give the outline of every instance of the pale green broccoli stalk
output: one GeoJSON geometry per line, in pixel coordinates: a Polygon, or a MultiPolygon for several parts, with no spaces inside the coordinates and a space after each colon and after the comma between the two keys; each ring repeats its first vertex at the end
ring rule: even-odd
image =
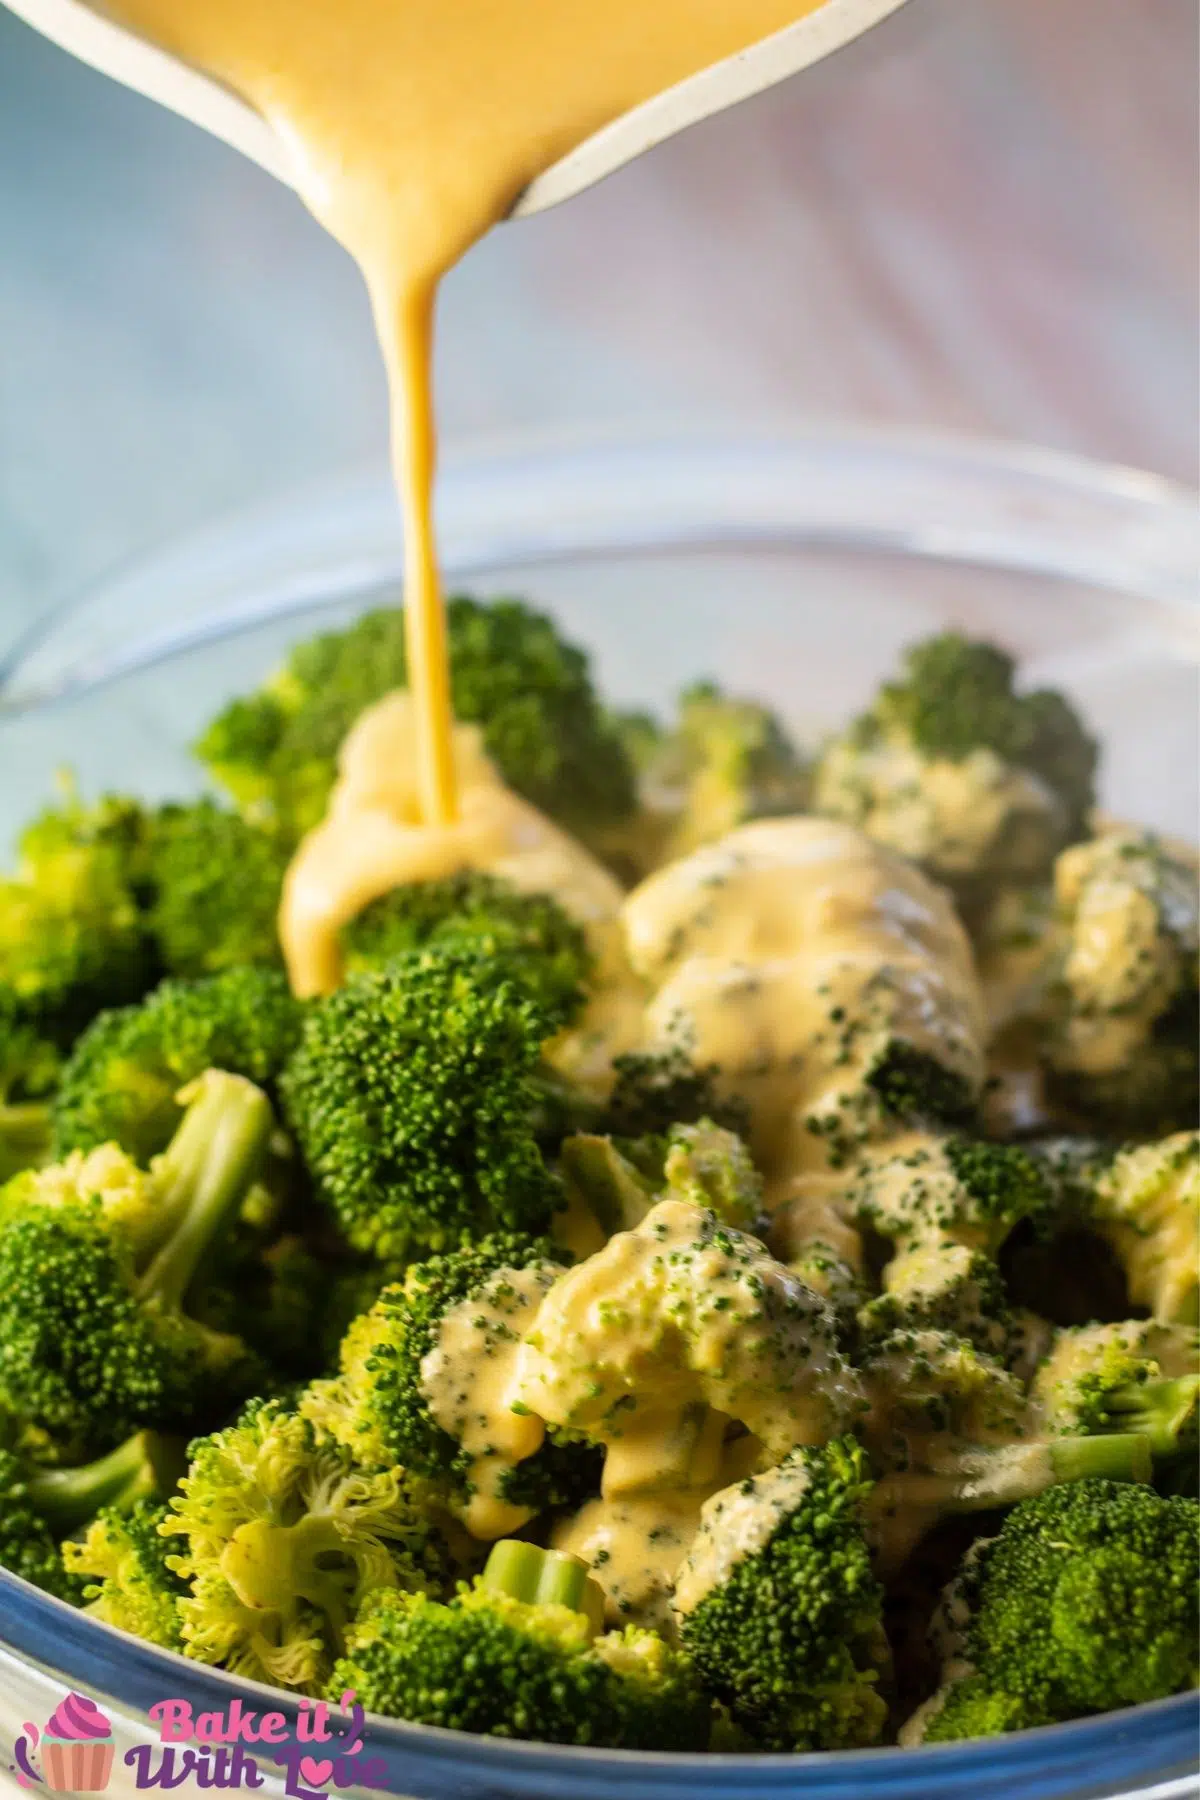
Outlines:
{"type": "Polygon", "coordinates": [[[872,1485],[865,1453],[852,1439],[838,1439],[818,1449],[796,1449],[777,1467],[718,1492],[703,1508],[700,1528],[677,1578],[671,1605],[682,1643],[693,1658],[707,1687],[760,1748],[776,1750],[835,1750],[875,1744],[883,1733],[888,1709],[879,1684],[887,1681],[890,1658],[882,1624],[883,1590],[872,1569],[864,1509],[872,1485]]]}
{"type": "Polygon", "coordinates": [[[549,1241],[498,1233],[469,1247],[413,1265],[402,1283],[385,1289],[371,1309],[352,1323],[342,1345],[339,1376],[313,1383],[299,1401],[301,1413],[332,1434],[367,1468],[405,1467],[482,1540],[516,1530],[546,1509],[574,1505],[596,1488],[600,1458],[584,1444],[539,1443],[542,1432],[531,1421],[515,1418],[503,1404],[503,1368],[514,1362],[520,1338],[563,1268],[549,1241]]]}
{"type": "MultiPolygon", "coordinates": [[[[567,828],[592,837],[634,810],[633,775],[623,744],[598,705],[585,654],[560,636],[552,620],[515,599],[485,604],[459,595],[446,602],[453,711],[460,722],[481,726],[485,749],[509,785],[567,828]]],[[[403,610],[397,606],[366,614],[344,631],[322,634],[293,649],[283,667],[257,693],[233,702],[209,725],[195,748],[203,764],[243,811],[272,824],[293,841],[320,820],[335,776],[337,751],[361,711],[407,681],[403,610]]]]}
{"type": "Polygon", "coordinates": [[[821,1442],[847,1424],[861,1404],[861,1387],[837,1346],[835,1317],[826,1302],[771,1256],[758,1241],[723,1224],[713,1213],[676,1198],[660,1201],[634,1231],[618,1234],[599,1252],[561,1275],[546,1295],[518,1353],[510,1398],[522,1414],[602,1445],[606,1453],[603,1486],[605,1497],[639,1490],[702,1485],[716,1475],[726,1423],[738,1419],[761,1441],[765,1460],[778,1460],[797,1443],[821,1442]]]}
{"type": "Polygon", "coordinates": [[[183,1649],[180,1601],[188,1594],[187,1585],[170,1565],[170,1543],[159,1529],[169,1514],[166,1505],[141,1499],[126,1511],[108,1507],[101,1511],[80,1539],[68,1539],[62,1546],[62,1562],[69,1576],[84,1583],[81,1599],[85,1610],[98,1620],[171,1651],[183,1649]]]}
{"type": "Polygon", "coordinates": [[[592,957],[583,928],[549,895],[523,893],[499,878],[471,870],[444,879],[416,882],[396,889],[367,908],[342,934],[347,971],[378,967],[395,957],[430,947],[449,947],[503,960],[509,979],[521,982],[550,1022],[568,1023],[581,1007],[592,972],[592,957]]]}
{"type": "Polygon", "coordinates": [[[677,1197],[713,1212],[726,1224],[759,1236],[765,1228],[762,1180],[740,1136],[706,1118],[695,1124],[673,1124],[665,1135],[632,1140],[580,1133],[564,1139],[559,1151],[559,1166],[568,1190],[589,1209],[606,1236],[638,1226],[657,1198],[677,1197]]]}
{"type": "Polygon", "coordinates": [[[179,1468],[179,1447],[150,1433],[138,1433],[104,1456],[88,1464],[74,1467],[40,1468],[8,1450],[0,1448],[0,1565],[51,1593],[77,1603],[82,1595],[75,1565],[60,1554],[59,1539],[82,1528],[99,1513],[112,1517],[169,1492],[179,1468]]]}
{"type": "Polygon", "coordinates": [[[597,1596],[580,1560],[525,1544],[495,1545],[483,1576],[445,1605],[422,1595],[381,1592],[373,1596],[348,1634],[347,1652],[334,1669],[326,1692],[336,1697],[350,1687],[367,1710],[412,1722],[501,1737],[635,1750],[699,1751],[707,1747],[711,1710],[688,1659],[651,1631],[637,1628],[598,1636],[597,1596]]]}
{"type": "Polygon", "coordinates": [[[944,1606],[949,1653],[945,1685],[903,1729],[901,1743],[938,1742],[997,1735],[1147,1702],[1195,1685],[1200,1508],[1194,1500],[1098,1479],[1055,1488],[1021,1503],[1009,1514],[998,1536],[975,1545],[944,1606]]]}
{"type": "Polygon", "coordinates": [[[0,1406],[69,1444],[88,1449],[109,1445],[138,1424],[176,1429],[221,1411],[252,1390],[264,1372],[241,1339],[209,1330],[188,1314],[188,1296],[256,1178],[275,1124],[269,1102],[261,1091],[240,1077],[211,1070],[196,1083],[176,1135],[147,1175],[114,1146],[15,1178],[0,1194],[0,1406]]]}
{"type": "Polygon", "coordinates": [[[1124,1269],[1132,1304],[1146,1308],[1159,1323],[1200,1323],[1200,1134],[1184,1132],[1120,1153],[1100,1175],[1093,1192],[1091,1223],[1112,1246],[1124,1269]]]}
{"type": "Polygon", "coordinates": [[[1176,853],[1150,832],[1122,828],[1076,846],[1059,857],[1054,874],[1058,916],[1053,944],[1057,972],[1048,999],[1041,1049],[1057,1096],[1107,1132],[1149,1134],[1196,1126],[1200,1071],[1200,990],[1198,986],[1198,876],[1195,860],[1176,853]]]}
{"type": "Polygon", "coordinates": [[[414,952],[353,976],[340,991],[308,1008],[301,1042],[281,1081],[287,1116],[321,1199],[354,1249],[385,1259],[444,1249],[495,1230],[544,1231],[562,1200],[561,1186],[543,1161],[537,1138],[541,1047],[554,1025],[503,963],[456,946],[414,952]]]}
{"type": "Polygon", "coordinates": [[[252,1401],[234,1424],[190,1446],[190,1466],[160,1528],[164,1536],[186,1540],[167,1565],[191,1587],[178,1604],[184,1654],[243,1676],[313,1693],[321,1687],[344,1644],[347,1626],[368,1596],[380,1586],[420,1590],[443,1583],[448,1569],[440,1538],[420,1507],[403,1472],[394,1468],[368,1474],[330,1437],[278,1401],[252,1401]]]}
{"type": "Polygon", "coordinates": [[[179,1091],[210,1068],[222,1069],[270,1090],[299,1038],[304,1009],[292,998],[282,973],[267,969],[235,968],[198,981],[165,981],[139,1005],[101,1014],[77,1042],[65,1066],[53,1108],[54,1152],[57,1156],[113,1141],[141,1161],[164,1148],[180,1121],[179,1091]]]}
{"type": "Polygon", "coordinates": [[[1051,1430],[1077,1435],[1129,1430],[1147,1437],[1155,1460],[1196,1448],[1198,1402],[1200,1398],[1200,1335],[1193,1327],[1157,1324],[1146,1319],[1061,1330],[1033,1380],[1032,1396],[1051,1430]]]}
{"type": "Polygon", "coordinates": [[[1081,837],[1092,805],[1097,747],[1066,700],[1054,691],[1017,692],[1013,659],[996,647],[949,631],[908,648],[897,678],[882,685],[868,710],[825,747],[815,772],[813,801],[816,812],[844,820],[921,864],[970,903],[999,882],[1029,882],[1047,874],[1056,852],[1081,837]]]}
{"type": "Polygon", "coordinates": [[[248,965],[274,967],[282,964],[277,925],[283,879],[290,856],[289,846],[279,835],[204,797],[191,803],[166,805],[149,818],[146,873],[152,898],[145,917],[166,973],[193,979],[248,965]]]}

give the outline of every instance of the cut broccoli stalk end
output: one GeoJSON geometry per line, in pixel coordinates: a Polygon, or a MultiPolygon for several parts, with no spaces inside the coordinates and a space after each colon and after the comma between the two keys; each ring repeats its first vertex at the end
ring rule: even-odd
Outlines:
{"type": "Polygon", "coordinates": [[[175,1221],[171,1233],[139,1281],[138,1297],[169,1307],[180,1308],[211,1247],[257,1177],[274,1128],[274,1116],[266,1095],[245,1078],[211,1069],[184,1091],[185,1115],[169,1146],[155,1166],[166,1216],[175,1221]]]}
{"type": "Polygon", "coordinates": [[[30,1500],[47,1523],[67,1534],[89,1521],[102,1507],[126,1512],[140,1499],[161,1499],[174,1487],[186,1464],[181,1444],[152,1432],[140,1432],[132,1436],[106,1455],[82,1467],[42,1470],[28,1477],[24,1485],[30,1500]]]}
{"type": "Polygon", "coordinates": [[[1198,1406],[1200,1402],[1200,1376],[1189,1376],[1132,1384],[1105,1395],[1104,1412],[1114,1426],[1125,1432],[1141,1435],[1148,1439],[1151,1455],[1156,1458],[1173,1454],[1188,1438],[1196,1435],[1198,1406]]]}
{"type": "Polygon", "coordinates": [[[519,1540],[502,1540],[493,1546],[480,1581],[483,1588],[532,1605],[560,1605],[588,1618],[594,1636],[602,1629],[604,1606],[604,1592],[590,1576],[588,1565],[578,1558],[565,1552],[549,1551],[519,1540]]]}

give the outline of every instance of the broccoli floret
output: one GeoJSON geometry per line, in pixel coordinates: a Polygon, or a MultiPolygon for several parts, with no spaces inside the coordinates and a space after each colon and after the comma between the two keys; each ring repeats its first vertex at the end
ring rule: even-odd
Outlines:
{"type": "Polygon", "coordinates": [[[57,1047],[26,1017],[12,992],[0,987],[0,1182],[47,1159],[51,1148],[50,1096],[59,1078],[61,1059],[57,1047]]]}
{"type": "Polygon", "coordinates": [[[543,1231],[562,1193],[542,1158],[535,1132],[539,1095],[535,1077],[549,1024],[544,1014],[503,970],[472,952],[446,948],[418,951],[352,977],[340,991],[310,1006],[299,1048],[281,1082],[288,1117],[318,1191],[353,1248],[384,1258],[441,1249],[497,1229],[543,1231]]]}
{"type": "Polygon", "coordinates": [[[1195,1449],[1200,1375],[1197,1371],[1200,1337],[1194,1328],[1138,1320],[1059,1331],[1049,1354],[1037,1370],[1031,1391],[1051,1430],[1071,1433],[1137,1432],[1147,1437],[1155,1459],[1172,1456],[1184,1448],[1195,1449]]]}
{"type": "Polygon", "coordinates": [[[1060,855],[1055,870],[1055,893],[1059,916],[1053,941],[1057,970],[1047,1003],[1048,1020],[1042,1047],[1056,1093],[1068,1104],[1099,1120],[1101,1130],[1150,1134],[1195,1125],[1200,1074],[1200,1014],[1197,868],[1148,832],[1122,828],[1076,846],[1060,855]]]}
{"type": "Polygon", "coordinates": [[[872,1486],[864,1451],[850,1439],[838,1439],[819,1449],[795,1449],[779,1466],[721,1491],[704,1505],[700,1529],[678,1575],[672,1606],[682,1641],[711,1692],[761,1747],[778,1750],[833,1750],[872,1744],[881,1736],[888,1711],[876,1685],[889,1660],[882,1622],[883,1589],[872,1571],[863,1506],[872,1486]]]}
{"type": "Polygon", "coordinates": [[[238,968],[194,982],[165,981],[140,1005],[101,1014],[78,1041],[64,1069],[53,1110],[54,1151],[57,1156],[113,1141],[143,1161],[164,1147],[180,1120],[177,1092],[209,1068],[220,1068],[271,1089],[281,1068],[299,1040],[303,1009],[291,996],[283,975],[273,970],[238,968]]]}
{"type": "Polygon", "coordinates": [[[323,1320],[331,1303],[328,1257],[291,1231],[263,1244],[246,1231],[244,1213],[223,1256],[216,1260],[210,1277],[193,1297],[193,1311],[202,1323],[217,1330],[236,1333],[279,1376],[296,1381],[309,1378],[327,1366],[326,1344],[316,1323],[323,1320]],[[250,1241],[238,1246],[239,1234],[250,1241]]]}
{"type": "Polygon", "coordinates": [[[618,718],[618,727],[637,771],[640,808],[634,818],[614,835],[608,846],[638,876],[720,837],[739,824],[760,817],[785,815],[804,811],[808,794],[808,771],[778,717],[759,702],[728,696],[711,680],[695,683],[679,696],[677,721],[667,732],[642,713],[618,718]]]}
{"type": "Polygon", "coordinates": [[[727,1420],[739,1420],[762,1441],[765,1457],[779,1459],[797,1443],[820,1442],[843,1427],[862,1401],[858,1380],[836,1346],[836,1321],[826,1302],[768,1254],[760,1242],[722,1224],[714,1214],[679,1199],[661,1200],[634,1231],[618,1234],[598,1253],[561,1275],[546,1296],[518,1352],[510,1398],[537,1421],[582,1435],[606,1447],[603,1494],[701,1485],[716,1473],[727,1420]]]}
{"type": "Polygon", "coordinates": [[[613,1061],[614,1084],[597,1127],[622,1139],[666,1134],[676,1123],[695,1123],[705,1118],[733,1131],[743,1132],[747,1123],[747,1111],[740,1099],[718,1095],[714,1067],[698,1068],[682,1050],[673,1047],[662,1051],[625,1053],[613,1061]]]}
{"type": "MultiPolygon", "coordinates": [[[[592,836],[633,810],[633,772],[622,742],[598,704],[584,653],[561,637],[550,619],[515,599],[483,604],[461,595],[448,600],[446,607],[453,709],[457,720],[482,727],[484,747],[510,786],[569,829],[592,836]]],[[[201,760],[242,809],[275,823],[293,840],[320,820],[333,782],[338,748],[359,714],[390,691],[408,685],[403,611],[397,606],[367,614],[345,631],[323,634],[293,649],[284,667],[255,695],[234,702],[210,724],[196,747],[201,760]]]]}
{"type": "Polygon", "coordinates": [[[519,1341],[562,1268],[549,1241],[499,1234],[466,1248],[413,1265],[402,1284],[386,1288],[372,1309],[352,1325],[343,1344],[339,1377],[314,1383],[299,1403],[303,1413],[334,1434],[365,1467],[402,1466],[424,1479],[478,1538],[494,1538],[518,1528],[545,1508],[575,1504],[598,1485],[599,1458],[582,1445],[546,1443],[539,1450],[540,1428],[509,1413],[503,1405],[504,1370],[514,1361],[519,1341]]]}
{"type": "Polygon", "coordinates": [[[1097,747],[1064,697],[1048,690],[1021,695],[1014,689],[1014,661],[997,647],[945,632],[908,649],[898,678],[882,685],[870,708],[824,750],[815,774],[814,802],[817,812],[847,821],[913,859],[968,898],[1000,881],[1027,882],[1047,873],[1057,851],[1082,836],[1093,799],[1097,747]]]}
{"type": "Polygon", "coordinates": [[[761,1237],[765,1227],[762,1180],[740,1136],[706,1118],[695,1124],[676,1124],[663,1136],[618,1141],[604,1135],[578,1134],[566,1138],[560,1147],[559,1165],[570,1196],[577,1196],[597,1220],[604,1237],[638,1226],[657,1198],[677,1197],[714,1212],[723,1222],[761,1237]]]}
{"type": "Polygon", "coordinates": [[[252,1401],[234,1424],[190,1446],[189,1466],[160,1529],[166,1537],[183,1537],[185,1545],[167,1565],[191,1587],[179,1604],[184,1654],[246,1677],[315,1692],[344,1646],[347,1625],[369,1594],[381,1586],[422,1590],[445,1581],[447,1568],[442,1541],[420,1507],[402,1470],[363,1471],[333,1439],[278,1401],[252,1401]]]}
{"type": "Polygon", "coordinates": [[[91,1523],[83,1537],[63,1543],[62,1560],[67,1573],[77,1581],[83,1578],[82,1601],[87,1612],[99,1620],[169,1650],[183,1649],[180,1601],[188,1592],[187,1585],[169,1565],[171,1550],[160,1529],[169,1512],[165,1505],[141,1499],[125,1512],[108,1506],[91,1523]]]}
{"type": "Polygon", "coordinates": [[[395,957],[432,946],[458,948],[502,960],[508,977],[523,984],[549,1021],[566,1024],[581,1007],[593,962],[583,930],[550,895],[523,893],[491,875],[468,871],[445,879],[413,883],[397,889],[366,909],[344,933],[347,970],[378,966],[395,957]]]}
{"type": "Polygon", "coordinates": [[[941,1330],[901,1329],[871,1345],[859,1365],[869,1406],[861,1429],[877,1472],[947,1466],[961,1448],[1014,1443],[1033,1435],[1035,1424],[1022,1383],[999,1361],[966,1339],[941,1330]]]}
{"type": "Polygon", "coordinates": [[[143,819],[137,804],[110,796],[88,809],[71,795],[61,809],[44,812],[22,833],[15,875],[0,882],[0,1015],[63,1049],[101,1008],[138,998],[157,977],[156,961],[141,911],[137,887],[143,819]]]}
{"type": "Polygon", "coordinates": [[[1135,1306],[1144,1306],[1160,1323],[1200,1323],[1200,1267],[1196,1258],[1200,1239],[1200,1134],[1184,1132],[1122,1152],[1100,1174],[1093,1192],[1091,1223],[1111,1245],[1126,1272],[1130,1299],[1135,1306]]]}
{"type": "Polygon", "coordinates": [[[0,1406],[70,1443],[91,1447],[110,1443],[138,1424],[174,1428],[247,1394],[263,1372],[241,1339],[209,1331],[187,1314],[186,1299],[206,1257],[251,1187],[275,1124],[269,1103],[259,1090],[240,1077],[212,1071],[195,1085],[179,1130],[147,1176],[113,1145],[41,1171],[19,1175],[0,1194],[0,1406]]]}
{"type": "Polygon", "coordinates": [[[182,978],[198,978],[246,965],[274,967],[282,962],[276,921],[290,849],[279,835],[204,797],[193,803],[167,805],[151,818],[147,859],[152,897],[146,916],[165,972],[182,978]]]}
{"type": "Polygon", "coordinates": [[[482,1578],[445,1605],[424,1597],[383,1592],[373,1597],[348,1635],[348,1652],[335,1666],[327,1691],[334,1696],[351,1687],[367,1710],[413,1722],[502,1737],[626,1749],[696,1751],[708,1746],[709,1706],[687,1658],[653,1632],[636,1628],[600,1636],[585,1564],[575,1558],[521,1544],[497,1544],[482,1578]]]}
{"type": "Polygon", "coordinates": [[[902,1741],[936,1742],[991,1735],[1075,1718],[1164,1697],[1195,1684],[1200,1508],[1193,1499],[1161,1496],[1144,1487],[1095,1479],[1053,1489],[1014,1507],[996,1538],[976,1544],[947,1603],[953,1656],[948,1683],[902,1734],[902,1741]]]}
{"type": "Polygon", "coordinates": [[[1019,1146],[987,1143],[960,1136],[938,1137],[918,1135],[905,1140],[905,1147],[861,1163],[847,1200],[859,1225],[890,1241],[894,1253],[881,1272],[883,1294],[863,1308],[859,1322],[868,1336],[906,1325],[954,1330],[995,1351],[1003,1348],[1009,1326],[1007,1300],[995,1258],[1006,1238],[1022,1220],[1039,1224],[1054,1213],[1054,1192],[1044,1167],[1019,1146]]]}
{"type": "Polygon", "coordinates": [[[74,1467],[38,1468],[8,1449],[0,1448],[0,1565],[53,1594],[78,1603],[82,1588],[71,1561],[60,1556],[59,1539],[82,1528],[103,1509],[112,1517],[171,1489],[177,1470],[177,1447],[151,1433],[138,1433],[104,1456],[88,1464],[74,1467]]]}

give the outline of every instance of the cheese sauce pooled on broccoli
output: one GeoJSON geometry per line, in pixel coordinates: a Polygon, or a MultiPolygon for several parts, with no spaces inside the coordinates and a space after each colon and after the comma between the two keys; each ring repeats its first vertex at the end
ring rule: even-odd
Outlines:
{"type": "Polygon", "coordinates": [[[604,939],[603,925],[617,913],[622,893],[614,878],[573,838],[505,785],[482,749],[479,730],[458,724],[452,733],[459,794],[458,816],[451,823],[429,824],[422,820],[415,715],[410,694],[398,691],[364,711],[344,741],[339,757],[339,773],[324,820],[303,839],[285,879],[279,931],[293,988],[302,998],[334,991],[342,978],[341,931],[375,900],[408,883],[440,879],[470,868],[493,875],[524,893],[552,895],[569,915],[604,939]]]}

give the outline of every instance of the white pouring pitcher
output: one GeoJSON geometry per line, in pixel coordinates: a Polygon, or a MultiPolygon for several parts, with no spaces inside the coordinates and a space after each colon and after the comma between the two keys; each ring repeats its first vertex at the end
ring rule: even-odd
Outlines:
{"type": "MultiPolygon", "coordinates": [[[[522,194],[512,212],[516,216],[537,212],[585,189],[651,147],[691,125],[794,74],[841,47],[904,4],[906,0],[827,0],[820,8],[756,44],[684,80],[612,122],[539,176],[522,194]]],[[[130,32],[80,0],[2,0],[20,18],[83,61],[198,124],[237,149],[289,186],[295,185],[286,146],[270,125],[231,91],[130,32]]]]}

